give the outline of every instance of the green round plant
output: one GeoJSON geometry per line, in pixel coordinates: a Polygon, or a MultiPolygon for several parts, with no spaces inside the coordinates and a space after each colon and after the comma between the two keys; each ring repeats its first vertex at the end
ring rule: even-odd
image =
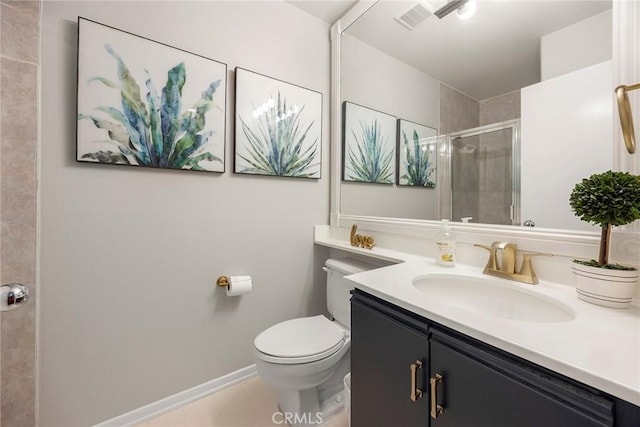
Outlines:
{"type": "Polygon", "coordinates": [[[582,220],[600,226],[602,230],[600,244],[599,258],[596,266],[607,268],[615,267],[608,264],[609,243],[612,226],[619,226],[631,223],[636,220],[640,219],[640,176],[624,172],[607,171],[602,173],[592,175],[576,184],[570,196],[570,205],[575,214],[582,220]]]}

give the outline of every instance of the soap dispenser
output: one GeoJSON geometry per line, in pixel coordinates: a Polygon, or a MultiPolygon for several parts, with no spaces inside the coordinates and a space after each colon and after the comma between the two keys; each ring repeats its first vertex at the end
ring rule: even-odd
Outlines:
{"type": "Polygon", "coordinates": [[[455,240],[448,219],[441,219],[441,228],[436,238],[437,253],[436,262],[439,265],[451,267],[455,266],[455,240]]]}

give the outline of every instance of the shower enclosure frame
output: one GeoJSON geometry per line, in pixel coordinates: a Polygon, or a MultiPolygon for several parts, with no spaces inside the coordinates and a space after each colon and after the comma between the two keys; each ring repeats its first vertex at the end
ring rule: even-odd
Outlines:
{"type": "MultiPolygon", "coordinates": [[[[444,168],[440,168],[441,172],[438,177],[443,186],[440,186],[441,194],[448,191],[448,196],[444,203],[448,212],[448,216],[443,214],[442,205],[439,209],[442,217],[449,217],[452,221],[453,206],[452,169],[453,139],[478,136],[502,130],[511,129],[511,139],[512,157],[511,161],[512,181],[510,213],[511,225],[520,225],[521,221],[521,205],[520,201],[521,189],[520,156],[520,119],[514,119],[450,133],[440,136],[440,155],[438,160],[443,161],[444,168]]],[[[440,196],[439,201],[443,203],[440,196]]]]}

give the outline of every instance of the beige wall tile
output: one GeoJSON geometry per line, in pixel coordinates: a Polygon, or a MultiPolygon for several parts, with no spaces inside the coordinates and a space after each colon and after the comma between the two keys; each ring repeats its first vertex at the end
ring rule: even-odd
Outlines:
{"type": "MultiPolygon", "coordinates": [[[[3,221],[0,229],[3,258],[3,279],[4,283],[21,282],[30,289],[31,298],[22,308],[3,314],[1,329],[2,376],[2,387],[0,395],[0,407],[2,426],[35,426],[35,291],[35,244],[36,240],[35,223],[30,224],[8,223],[3,221]]],[[[8,192],[3,189],[3,200],[8,192]]]]}
{"type": "Polygon", "coordinates": [[[0,392],[0,424],[4,427],[35,426],[35,311],[36,287],[35,279],[36,239],[36,172],[38,69],[36,64],[38,60],[39,1],[1,1],[0,6],[0,48],[2,55],[0,66],[1,91],[0,98],[2,115],[0,119],[0,227],[0,242],[2,254],[0,272],[2,283],[21,282],[30,289],[31,299],[19,310],[3,313],[1,328],[0,354],[2,386],[0,392]]]}
{"type": "Polygon", "coordinates": [[[520,118],[521,114],[520,97],[520,92],[519,90],[496,97],[480,102],[480,126],[484,125],[520,118]]]}
{"type": "Polygon", "coordinates": [[[473,99],[441,83],[440,86],[440,116],[439,120],[440,134],[446,134],[476,127],[479,125],[479,103],[473,99]]]}
{"type": "Polygon", "coordinates": [[[38,41],[39,27],[38,29],[40,1],[23,0],[21,1],[4,1],[0,2],[1,12],[1,33],[0,50],[3,57],[6,57],[34,63],[38,63],[38,41]]]}
{"type": "Polygon", "coordinates": [[[35,141],[37,137],[37,95],[38,91],[37,74],[37,66],[32,64],[3,58],[0,66],[1,80],[2,139],[10,139],[24,141],[35,141]]]}
{"type": "Polygon", "coordinates": [[[35,140],[2,138],[0,145],[0,176],[11,176],[23,179],[26,182],[35,182],[36,178],[36,153],[37,149],[35,140]]]}
{"type": "MultiPolygon", "coordinates": [[[[2,224],[20,224],[27,225],[35,230],[36,216],[36,185],[34,177],[6,176],[2,176],[2,191],[0,204],[2,211],[2,224]]],[[[25,236],[31,238],[33,236],[25,236]]]]}

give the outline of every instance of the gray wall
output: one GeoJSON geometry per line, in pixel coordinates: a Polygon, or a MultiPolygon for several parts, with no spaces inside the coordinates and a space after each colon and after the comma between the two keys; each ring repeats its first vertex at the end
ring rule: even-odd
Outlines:
{"type": "Polygon", "coordinates": [[[253,339],[259,332],[279,321],[325,311],[324,274],[320,268],[327,251],[313,248],[313,225],[328,223],[329,185],[329,25],[284,2],[82,2],[47,2],[43,3],[41,119],[41,234],[39,346],[40,426],[68,426],[91,425],[253,364],[253,339]],[[75,163],[76,20],[78,15],[227,63],[228,67],[226,173],[222,175],[181,171],[167,171],[75,163]],[[233,135],[233,67],[240,66],[324,93],[322,180],[232,175],[233,135]],[[229,298],[214,285],[217,276],[225,274],[252,274],[255,291],[240,298],[229,298]]]}
{"type": "Polygon", "coordinates": [[[612,29],[613,25],[612,8],[596,15],[541,37],[540,42],[540,56],[541,82],[546,80],[612,59],[613,33],[612,29]]]}
{"type": "MultiPolygon", "coordinates": [[[[349,101],[436,129],[438,128],[438,81],[427,75],[403,63],[349,35],[344,35],[342,39],[341,66],[341,97],[343,101],[349,101]]],[[[418,187],[341,182],[342,212],[348,214],[421,219],[436,219],[438,210],[437,190],[418,187]]]]}

